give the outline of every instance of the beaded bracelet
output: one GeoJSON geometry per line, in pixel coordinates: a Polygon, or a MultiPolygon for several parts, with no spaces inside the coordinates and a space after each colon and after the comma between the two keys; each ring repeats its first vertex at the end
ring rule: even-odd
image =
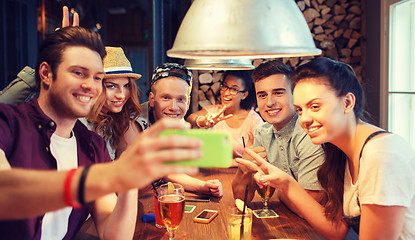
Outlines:
{"type": "Polygon", "coordinates": [[[79,208],[82,205],[78,204],[75,204],[72,199],[71,188],[72,179],[77,169],[71,169],[67,174],[64,183],[64,193],[63,191],[65,203],[69,206],[73,207],[75,209],[79,208]]]}
{"type": "Polygon", "coordinates": [[[198,115],[195,119],[195,125],[199,128],[205,128],[201,126],[200,125],[197,120],[198,120],[199,117],[201,117],[201,115],[198,115]]]}

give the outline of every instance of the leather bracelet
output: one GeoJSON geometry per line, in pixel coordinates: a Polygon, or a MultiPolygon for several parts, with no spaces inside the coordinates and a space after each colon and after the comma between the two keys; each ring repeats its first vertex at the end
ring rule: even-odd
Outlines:
{"type": "Polygon", "coordinates": [[[79,183],[78,190],[78,201],[81,205],[85,205],[85,194],[84,196],[85,190],[85,182],[87,175],[88,172],[91,165],[88,165],[87,167],[86,165],[82,171],[79,183]]]}
{"type": "Polygon", "coordinates": [[[76,204],[74,203],[72,199],[71,188],[72,179],[77,169],[71,169],[67,174],[65,178],[64,185],[64,189],[63,193],[65,202],[67,206],[73,207],[75,209],[79,208],[82,205],[76,204]]]}

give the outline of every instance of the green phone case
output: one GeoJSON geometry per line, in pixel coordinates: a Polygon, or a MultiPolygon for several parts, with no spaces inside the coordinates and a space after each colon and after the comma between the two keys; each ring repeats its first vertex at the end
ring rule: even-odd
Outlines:
{"type": "Polygon", "coordinates": [[[182,161],[166,162],[166,164],[177,164],[187,166],[194,166],[202,168],[227,168],[231,166],[233,156],[231,140],[231,136],[229,133],[220,131],[215,131],[204,129],[175,130],[174,130],[166,130],[160,133],[160,136],[172,135],[174,134],[193,137],[200,139],[203,143],[201,148],[203,155],[201,158],[189,161],[182,161]]]}

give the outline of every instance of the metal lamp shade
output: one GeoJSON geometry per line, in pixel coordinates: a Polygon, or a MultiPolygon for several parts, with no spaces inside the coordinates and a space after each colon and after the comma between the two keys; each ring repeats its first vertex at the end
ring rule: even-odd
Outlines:
{"type": "Polygon", "coordinates": [[[250,70],[255,68],[250,59],[186,59],[184,65],[186,67],[189,69],[194,70],[250,70]]]}
{"type": "Polygon", "coordinates": [[[294,0],[195,0],[183,19],[172,48],[166,52],[169,57],[190,59],[205,58],[220,58],[224,59],[239,58],[264,58],[321,55],[321,50],[316,48],[305,19],[294,0]]]}

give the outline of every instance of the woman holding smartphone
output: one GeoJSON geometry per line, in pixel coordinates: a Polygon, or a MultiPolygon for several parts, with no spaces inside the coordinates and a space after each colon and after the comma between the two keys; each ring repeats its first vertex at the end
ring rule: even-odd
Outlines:
{"type": "Polygon", "coordinates": [[[315,202],[293,179],[283,172],[267,163],[250,151],[250,155],[255,156],[260,165],[259,167],[250,162],[242,160],[237,161],[258,170],[255,179],[264,186],[269,185],[276,187],[281,191],[286,191],[291,201],[300,211],[302,216],[327,239],[344,239],[347,234],[364,239],[415,239],[415,152],[400,136],[383,130],[362,120],[364,101],[364,94],[362,88],[351,67],[343,63],[321,57],[299,67],[295,74],[294,104],[299,114],[299,122],[310,137],[314,144],[323,144],[327,158],[318,172],[319,181],[325,191],[326,201],[324,207],[315,202]]]}

